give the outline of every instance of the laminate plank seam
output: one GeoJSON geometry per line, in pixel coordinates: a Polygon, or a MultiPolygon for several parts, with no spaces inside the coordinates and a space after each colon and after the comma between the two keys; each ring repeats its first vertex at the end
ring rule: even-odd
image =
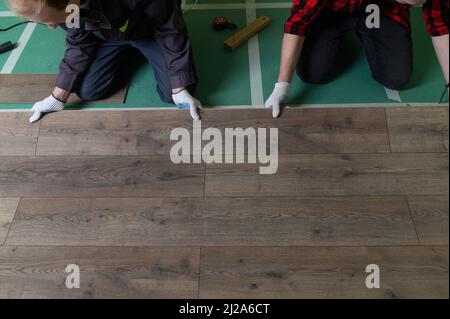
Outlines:
{"type": "MultiPolygon", "coordinates": [[[[358,246],[354,245],[350,246],[346,245],[337,246],[339,245],[329,246],[320,245],[316,246],[305,246],[293,245],[287,246],[274,245],[270,246],[266,245],[256,246],[249,246],[248,244],[244,246],[216,246],[218,245],[210,246],[200,246],[203,248],[237,249],[246,248],[278,248],[282,249],[293,248],[307,248],[311,249],[330,248],[349,248],[347,249],[356,248],[420,248],[418,247],[427,248],[432,247],[445,248],[450,246],[448,245],[435,245],[431,244],[419,245],[414,244],[410,245],[379,245],[369,246],[365,244],[358,246]]],[[[153,246],[121,245],[114,246],[108,245],[99,245],[97,246],[89,245],[19,245],[12,245],[6,244],[1,247],[13,247],[36,248],[59,248],[63,247],[80,248],[138,248],[159,249],[164,248],[171,249],[175,248],[190,249],[195,249],[200,247],[198,246],[184,246],[176,245],[172,246],[162,245],[153,246]]]]}
{"type": "MultiPolygon", "coordinates": [[[[267,196],[273,199],[280,198],[280,199],[287,198],[296,198],[301,199],[308,198],[312,198],[341,199],[346,197],[351,198],[361,198],[361,197],[370,199],[379,198],[397,198],[399,199],[405,196],[411,196],[416,197],[420,196],[435,197],[449,197],[447,195],[432,194],[434,195],[332,195],[328,196],[324,195],[283,195],[267,196]]],[[[96,197],[78,196],[65,196],[59,196],[54,198],[70,200],[73,199],[91,199],[89,200],[97,199],[109,199],[113,198],[118,199],[175,199],[179,198],[181,199],[186,197],[160,196],[100,196],[96,197]]],[[[217,198],[230,199],[238,197],[239,199],[252,198],[258,198],[261,196],[248,195],[243,196],[210,196],[208,197],[217,198]]],[[[45,199],[40,196],[28,197],[20,197],[28,200],[32,199],[35,200],[45,199]]],[[[11,196],[0,196],[0,198],[11,198],[11,196]]],[[[196,199],[203,198],[199,196],[200,197],[195,197],[196,199]]],[[[45,197],[48,198],[53,198],[51,197],[45,197]]]]}
{"type": "Polygon", "coordinates": [[[202,247],[199,247],[199,255],[198,272],[198,284],[197,299],[200,299],[200,290],[201,274],[201,270],[202,258],[201,260],[202,254],[202,247]]]}
{"type": "MultiPolygon", "coordinates": [[[[205,198],[209,199],[218,198],[236,198],[240,199],[247,198],[266,198],[264,197],[273,198],[335,198],[340,199],[348,197],[349,198],[368,198],[391,197],[413,196],[418,197],[418,196],[423,197],[438,197],[449,196],[445,194],[421,194],[399,194],[389,195],[381,194],[373,195],[369,194],[355,195],[333,195],[329,196],[317,195],[278,195],[274,196],[266,195],[244,195],[246,196],[232,195],[222,196],[218,195],[206,196],[205,198]]],[[[172,197],[154,197],[157,198],[174,198],[172,197]]],[[[138,197],[128,196],[131,198],[140,198],[138,197]]],[[[104,198],[115,198],[113,197],[101,197],[104,198]]],[[[23,197],[26,198],[33,198],[31,197],[23,197]]],[[[54,197],[59,199],[61,197],[54,197]]],[[[51,197],[44,197],[47,198],[53,198],[51,197]]],[[[72,197],[75,198],[79,198],[79,197],[72,197]]],[[[87,198],[92,198],[91,196],[87,198]]],[[[195,198],[200,198],[199,196],[195,198]]],[[[87,197],[80,197],[83,198],[87,197]]]]}
{"type": "Polygon", "coordinates": [[[390,153],[394,153],[392,151],[392,149],[390,134],[390,129],[387,113],[386,108],[384,108],[384,112],[385,116],[386,127],[388,138],[390,153]]]}
{"type": "Polygon", "coordinates": [[[39,142],[40,133],[41,131],[42,121],[43,120],[39,121],[39,125],[37,138],[35,148],[35,153],[34,157],[38,156],[37,155],[37,151],[39,142]]]}
{"type": "Polygon", "coordinates": [[[6,243],[12,227],[14,222],[15,222],[16,217],[18,214],[18,209],[22,200],[22,198],[20,197],[14,212],[14,215],[12,220],[9,226],[5,239],[2,244],[1,247],[6,247],[6,243]]]}
{"type": "MultiPolygon", "coordinates": [[[[414,107],[440,107],[445,108],[446,104],[432,103],[404,103],[400,104],[394,103],[369,103],[359,104],[353,103],[355,104],[313,104],[291,105],[287,108],[298,109],[334,109],[338,108],[359,109],[367,109],[384,107],[387,108],[397,108],[404,109],[414,107]]],[[[149,111],[153,112],[158,111],[178,111],[173,107],[155,107],[149,106],[147,107],[112,107],[104,108],[94,107],[90,108],[74,107],[67,108],[67,111],[96,112],[112,112],[135,111],[149,111]]],[[[216,106],[205,106],[202,108],[210,110],[225,110],[229,109],[248,110],[265,110],[264,106],[258,107],[251,105],[216,106]]],[[[12,108],[8,109],[0,109],[0,113],[17,112],[29,112],[29,110],[19,108],[17,109],[12,108]]]]}
{"type": "Polygon", "coordinates": [[[408,195],[406,195],[405,198],[406,203],[409,209],[413,224],[416,234],[419,245],[423,246],[420,239],[415,222],[413,214],[409,200],[408,195]]]}
{"type": "Polygon", "coordinates": [[[207,166],[208,165],[204,164],[204,180],[203,178],[204,182],[203,193],[203,197],[205,200],[206,196],[206,180],[207,170],[207,166]]]}
{"type": "MultiPolygon", "coordinates": [[[[188,198],[197,199],[203,199],[202,196],[156,196],[128,196],[124,197],[112,196],[99,196],[95,197],[77,196],[73,196],[69,197],[66,195],[62,196],[21,196],[21,198],[26,199],[96,199],[115,199],[119,198],[136,199],[190,199],[188,198]]],[[[449,195],[435,194],[418,194],[406,195],[398,194],[396,195],[334,195],[330,196],[316,195],[280,195],[272,196],[268,195],[264,197],[273,198],[278,198],[282,199],[287,198],[328,198],[332,199],[353,198],[377,198],[384,197],[388,198],[393,197],[393,198],[397,197],[398,198],[406,196],[434,197],[444,197],[449,195]]],[[[236,198],[240,199],[251,198],[262,198],[262,196],[249,195],[241,196],[206,196],[205,199],[223,198],[227,198],[231,199],[236,198]]],[[[0,196],[0,198],[11,198],[10,194],[9,196],[0,196]]]]}
{"type": "MultiPolygon", "coordinates": [[[[343,152],[309,153],[279,153],[280,157],[308,156],[313,155],[350,155],[354,156],[369,155],[385,155],[390,154],[394,155],[411,154],[431,154],[449,154],[449,151],[435,152],[413,152],[409,151],[407,152],[381,152],[353,153],[343,152]]],[[[128,155],[119,154],[117,155],[87,155],[73,154],[71,155],[41,155],[33,156],[27,155],[23,156],[13,155],[0,155],[0,158],[4,157],[7,158],[13,157],[22,158],[41,158],[52,157],[56,158],[63,157],[63,158],[68,157],[156,157],[163,158],[165,157],[170,159],[170,155],[154,155],[148,154],[134,155],[136,154],[128,155]]],[[[238,164],[221,164],[224,165],[253,165],[248,163],[238,164]]],[[[183,164],[186,165],[195,165],[193,164],[183,164]]],[[[219,164],[212,164],[215,165],[221,165],[219,164]]]]}

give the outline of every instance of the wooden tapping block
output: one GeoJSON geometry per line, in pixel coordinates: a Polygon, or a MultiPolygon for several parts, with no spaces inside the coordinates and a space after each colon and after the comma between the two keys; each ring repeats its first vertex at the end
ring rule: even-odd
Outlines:
{"type": "MultiPolygon", "coordinates": [[[[23,103],[28,104],[37,102],[49,96],[53,91],[55,86],[56,78],[56,74],[0,74],[0,103],[23,103]]],[[[106,99],[95,101],[92,103],[104,103],[123,104],[125,101],[128,89],[128,84],[116,92],[106,99]]],[[[72,94],[68,102],[72,104],[81,104],[85,103],[76,94],[72,94]]]]}
{"type": "Polygon", "coordinates": [[[270,24],[271,24],[272,20],[269,16],[261,16],[254,21],[250,24],[237,32],[227,39],[224,44],[226,48],[232,51],[240,46],[251,38],[270,24]]]}

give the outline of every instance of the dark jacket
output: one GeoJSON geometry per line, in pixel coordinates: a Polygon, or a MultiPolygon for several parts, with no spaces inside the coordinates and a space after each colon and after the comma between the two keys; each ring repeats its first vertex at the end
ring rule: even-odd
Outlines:
{"type": "Polygon", "coordinates": [[[81,19],[80,28],[73,28],[69,29],[64,25],[60,26],[67,31],[66,43],[67,47],[64,57],[60,65],[60,71],[57,79],[56,86],[68,91],[73,92],[77,89],[84,74],[88,69],[96,54],[97,48],[101,43],[109,41],[120,41],[150,39],[156,40],[162,49],[166,60],[166,64],[172,88],[186,87],[196,83],[196,77],[192,50],[181,8],[181,0],[81,0],[81,19]]]}

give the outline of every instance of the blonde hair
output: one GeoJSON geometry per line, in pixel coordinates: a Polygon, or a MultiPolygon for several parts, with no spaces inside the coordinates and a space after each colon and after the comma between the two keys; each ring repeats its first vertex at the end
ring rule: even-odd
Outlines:
{"type": "Polygon", "coordinates": [[[48,7],[52,7],[59,10],[63,10],[68,4],[70,0],[6,0],[8,5],[11,10],[21,17],[28,17],[26,18],[40,16],[43,10],[48,7]]]}

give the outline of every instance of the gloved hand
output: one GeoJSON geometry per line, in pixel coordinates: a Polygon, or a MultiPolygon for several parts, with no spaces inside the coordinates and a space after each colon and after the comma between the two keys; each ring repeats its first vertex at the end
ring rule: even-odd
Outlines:
{"type": "Polygon", "coordinates": [[[190,109],[190,111],[191,115],[194,120],[200,120],[200,117],[198,111],[198,110],[203,108],[201,104],[198,100],[191,96],[191,95],[186,89],[176,94],[172,94],[172,98],[177,107],[181,109],[190,109]]]}
{"type": "Polygon", "coordinates": [[[60,111],[64,109],[65,103],[62,102],[57,99],[52,95],[47,98],[39,102],[35,103],[32,109],[34,113],[29,119],[30,123],[33,123],[41,119],[42,115],[46,113],[60,111]]]}
{"type": "Polygon", "coordinates": [[[278,118],[280,114],[280,109],[283,103],[284,104],[287,100],[289,95],[290,89],[290,83],[284,82],[279,82],[275,84],[275,87],[271,95],[265,104],[266,109],[267,108],[272,108],[273,110],[273,116],[274,118],[278,118]]]}

